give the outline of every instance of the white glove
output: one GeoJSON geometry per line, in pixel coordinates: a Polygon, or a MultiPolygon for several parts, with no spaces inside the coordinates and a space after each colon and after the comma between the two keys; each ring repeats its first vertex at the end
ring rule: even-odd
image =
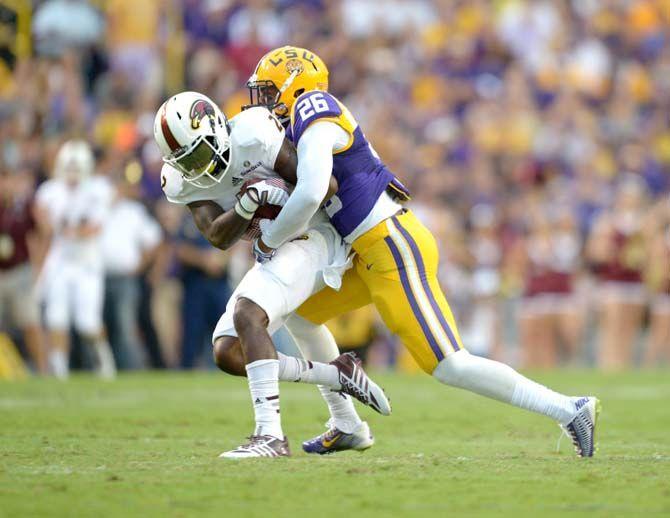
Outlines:
{"type": "Polygon", "coordinates": [[[264,180],[253,184],[248,187],[238,201],[235,207],[236,212],[241,216],[247,219],[252,219],[255,212],[259,206],[268,204],[273,205],[283,206],[289,198],[289,194],[283,189],[269,183],[264,180]]]}

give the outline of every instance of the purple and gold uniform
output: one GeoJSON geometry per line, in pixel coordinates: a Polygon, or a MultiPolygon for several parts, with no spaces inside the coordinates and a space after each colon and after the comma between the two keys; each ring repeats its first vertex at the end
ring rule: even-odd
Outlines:
{"type": "Polygon", "coordinates": [[[298,314],[314,323],[321,324],[340,314],[374,303],[388,328],[399,336],[423,370],[429,373],[450,353],[463,348],[454,318],[437,280],[438,250],[434,237],[412,212],[402,208],[398,203],[409,199],[409,193],[381,161],[347,108],[328,92],[310,91],[298,97],[292,108],[288,136],[297,145],[308,126],[316,121],[331,121],[343,128],[349,136],[349,144],[333,153],[333,174],[340,185],[337,194],[328,201],[325,208],[334,226],[355,251],[354,266],[346,272],[340,291],[327,288],[314,295],[299,308],[298,314]]]}
{"type": "Polygon", "coordinates": [[[321,91],[311,91],[300,96],[294,104],[288,129],[287,136],[296,146],[307,127],[315,121],[331,121],[341,126],[349,135],[349,142],[346,147],[334,153],[332,174],[338,182],[338,192],[326,204],[325,208],[338,232],[346,239],[368,216],[383,193],[390,189],[395,197],[403,201],[409,200],[409,193],[399,180],[385,166],[371,146],[348,109],[329,93],[321,91]]]}

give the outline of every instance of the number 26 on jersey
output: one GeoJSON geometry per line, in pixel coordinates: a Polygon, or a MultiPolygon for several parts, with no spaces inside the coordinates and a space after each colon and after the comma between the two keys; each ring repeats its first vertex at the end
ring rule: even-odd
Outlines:
{"type": "Polygon", "coordinates": [[[301,120],[305,120],[318,113],[326,112],[329,108],[328,104],[322,93],[317,93],[307,97],[298,103],[296,107],[299,113],[301,120]]]}

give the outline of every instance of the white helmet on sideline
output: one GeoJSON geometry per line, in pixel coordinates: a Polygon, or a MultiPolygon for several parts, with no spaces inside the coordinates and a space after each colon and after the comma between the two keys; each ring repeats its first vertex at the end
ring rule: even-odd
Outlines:
{"type": "Polygon", "coordinates": [[[164,161],[180,171],[185,181],[201,188],[206,188],[217,184],[224,178],[230,163],[231,151],[228,122],[225,116],[216,104],[205,95],[195,92],[182,92],[166,100],[156,114],[154,125],[154,137],[159,147],[164,161]]]}
{"type": "Polygon", "coordinates": [[[90,145],[85,140],[69,140],[62,145],[58,152],[55,162],[54,176],[70,183],[80,182],[90,177],[94,171],[94,156],[90,145]]]}

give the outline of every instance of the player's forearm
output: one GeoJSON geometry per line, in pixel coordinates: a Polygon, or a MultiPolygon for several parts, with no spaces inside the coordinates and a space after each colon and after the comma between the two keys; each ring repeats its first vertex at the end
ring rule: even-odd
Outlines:
{"type": "Polygon", "coordinates": [[[197,226],[203,235],[213,246],[222,250],[226,250],[240,239],[250,224],[250,220],[241,216],[234,210],[225,212],[215,203],[208,201],[195,202],[188,205],[197,226]]]}
{"type": "Polygon", "coordinates": [[[283,243],[298,234],[306,228],[310,220],[319,208],[323,196],[317,197],[310,193],[293,192],[289,200],[269,229],[263,236],[263,243],[271,248],[277,248],[283,243]]]}
{"type": "Polygon", "coordinates": [[[231,210],[216,218],[210,225],[205,236],[212,245],[219,249],[226,250],[236,243],[242,236],[250,224],[250,220],[243,218],[234,211],[231,210]]]}
{"type": "Polygon", "coordinates": [[[320,207],[330,190],[333,161],[332,149],[335,138],[327,132],[313,132],[311,127],[303,137],[298,147],[297,185],[277,218],[262,238],[264,244],[272,248],[277,248],[283,243],[303,230],[320,207]]]}

